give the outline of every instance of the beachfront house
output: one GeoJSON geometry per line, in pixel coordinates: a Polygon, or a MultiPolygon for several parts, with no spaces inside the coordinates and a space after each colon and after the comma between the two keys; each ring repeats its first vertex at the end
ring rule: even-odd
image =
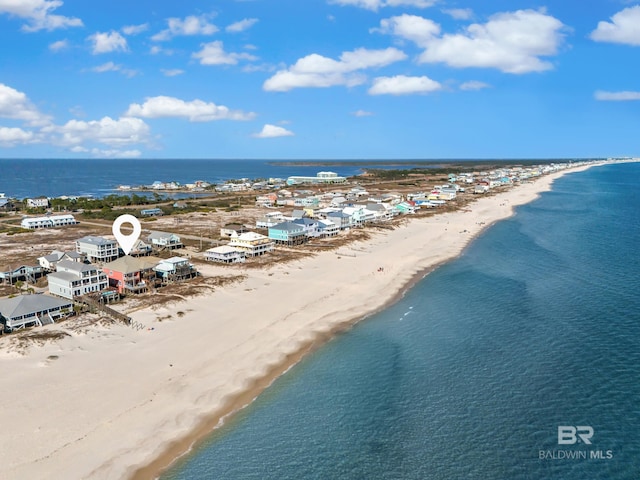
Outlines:
{"type": "Polygon", "coordinates": [[[204,252],[204,256],[205,260],[210,261],[229,264],[232,263],[241,263],[246,261],[246,252],[236,247],[232,247],[228,245],[223,245],[209,249],[204,252]]]}
{"type": "Polygon", "coordinates": [[[140,239],[139,238],[133,247],[129,254],[129,255],[134,256],[144,256],[152,254],[152,246],[140,239]]]}
{"type": "Polygon", "coordinates": [[[277,244],[286,245],[297,245],[305,243],[308,239],[307,234],[306,236],[304,226],[299,224],[288,221],[286,221],[268,228],[268,237],[277,244]]]}
{"type": "Polygon", "coordinates": [[[163,283],[167,283],[186,280],[194,277],[198,275],[197,271],[187,258],[177,257],[172,257],[170,258],[161,260],[153,269],[158,277],[161,279],[163,283]]]}
{"type": "Polygon", "coordinates": [[[73,302],[42,294],[33,294],[31,295],[20,295],[10,298],[4,298],[0,299],[0,322],[3,326],[3,330],[11,331],[17,329],[33,326],[40,326],[53,323],[57,320],[73,314],[73,302]]]}
{"type": "Polygon", "coordinates": [[[351,216],[346,213],[342,211],[335,211],[326,213],[326,218],[336,224],[340,230],[348,230],[352,225],[351,220],[351,216]]]}
{"type": "Polygon", "coordinates": [[[71,225],[75,225],[79,223],[74,217],[73,215],[67,214],[62,215],[51,215],[36,217],[24,217],[21,222],[21,227],[27,229],[56,228],[71,225]]]}
{"type": "Polygon", "coordinates": [[[351,207],[344,207],[342,211],[350,217],[350,222],[352,226],[356,227],[363,226],[365,222],[365,216],[366,216],[364,207],[360,206],[353,206],[351,207]]]}
{"type": "Polygon", "coordinates": [[[340,229],[337,224],[336,224],[330,220],[324,219],[318,219],[318,229],[321,237],[333,237],[339,235],[340,229]]]}
{"type": "Polygon", "coordinates": [[[237,248],[245,252],[246,256],[251,257],[259,256],[274,250],[275,244],[273,240],[266,236],[255,232],[246,232],[240,235],[232,235],[231,239],[227,246],[237,248]]]}
{"type": "Polygon", "coordinates": [[[111,262],[107,263],[103,266],[103,271],[108,278],[109,286],[116,288],[119,294],[138,293],[146,292],[155,277],[155,273],[153,269],[159,262],[137,257],[125,256],[111,262]]]}
{"type": "Polygon", "coordinates": [[[54,250],[51,254],[43,256],[38,258],[38,262],[41,267],[46,271],[51,272],[55,271],[57,263],[62,260],[67,260],[74,261],[82,263],[86,261],[86,255],[82,253],[74,252],[76,251],[69,252],[65,252],[54,250]]]}
{"type": "Polygon", "coordinates": [[[309,238],[316,238],[321,236],[320,228],[319,224],[319,220],[304,217],[295,219],[290,223],[294,223],[302,226],[305,234],[309,238]]]}
{"type": "Polygon", "coordinates": [[[153,247],[163,249],[175,249],[182,248],[183,245],[179,236],[175,234],[166,232],[152,231],[147,238],[153,247]]]}
{"type": "Polygon", "coordinates": [[[395,207],[399,213],[404,214],[411,214],[416,213],[416,211],[421,207],[417,206],[416,202],[410,201],[403,201],[396,205],[395,207]]]}
{"type": "Polygon", "coordinates": [[[56,272],[51,273],[47,276],[49,285],[49,292],[54,295],[69,299],[86,294],[100,292],[104,290],[108,287],[108,281],[107,277],[98,265],[75,262],[67,260],[60,260],[56,266],[56,272]]]}

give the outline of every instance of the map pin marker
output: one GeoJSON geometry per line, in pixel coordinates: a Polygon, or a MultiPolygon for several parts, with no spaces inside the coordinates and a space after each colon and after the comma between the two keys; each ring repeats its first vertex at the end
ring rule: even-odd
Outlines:
{"type": "Polygon", "coordinates": [[[138,240],[141,233],[141,225],[138,219],[135,216],[128,214],[118,216],[113,224],[112,232],[126,256],[129,254],[138,240]],[[130,223],[133,227],[133,231],[131,235],[122,234],[121,229],[123,223],[130,223]]]}

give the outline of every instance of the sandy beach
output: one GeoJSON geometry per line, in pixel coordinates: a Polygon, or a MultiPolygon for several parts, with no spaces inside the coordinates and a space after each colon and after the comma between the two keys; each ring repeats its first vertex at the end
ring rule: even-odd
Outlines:
{"type": "MultiPolygon", "coordinates": [[[[205,276],[245,273],[245,280],[217,288],[214,293],[135,312],[131,317],[145,327],[137,330],[123,325],[93,326],[53,343],[32,347],[25,356],[1,347],[6,338],[0,338],[0,359],[3,367],[0,389],[8,394],[0,431],[0,479],[90,478],[95,479],[132,478],[153,478],[227,416],[252,401],[270,383],[309,352],[323,344],[335,334],[394,301],[413,283],[441,264],[457,257],[474,238],[489,225],[512,215],[514,207],[532,201],[562,175],[590,168],[591,164],[547,175],[498,195],[481,197],[463,210],[408,221],[393,230],[375,232],[370,240],[351,244],[332,251],[266,269],[248,269],[206,265],[201,270],[205,276]]],[[[65,329],[63,325],[51,325],[43,328],[65,329]]]]}

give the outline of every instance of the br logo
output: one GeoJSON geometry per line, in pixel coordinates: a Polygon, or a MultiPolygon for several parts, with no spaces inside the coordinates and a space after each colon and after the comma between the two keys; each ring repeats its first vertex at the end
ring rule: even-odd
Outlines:
{"type": "Polygon", "coordinates": [[[594,433],[594,429],[590,426],[558,426],[558,444],[571,445],[575,444],[580,441],[587,445],[591,445],[591,439],[594,433]]]}

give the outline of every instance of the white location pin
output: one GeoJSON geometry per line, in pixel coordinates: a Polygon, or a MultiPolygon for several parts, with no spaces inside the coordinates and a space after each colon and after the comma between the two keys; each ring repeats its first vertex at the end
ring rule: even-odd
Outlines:
{"type": "Polygon", "coordinates": [[[112,231],[125,255],[129,254],[138,240],[141,233],[141,225],[139,221],[135,216],[128,214],[118,216],[113,224],[112,231]],[[123,223],[130,223],[133,227],[133,231],[131,235],[126,235],[121,232],[121,227],[123,223]]]}

